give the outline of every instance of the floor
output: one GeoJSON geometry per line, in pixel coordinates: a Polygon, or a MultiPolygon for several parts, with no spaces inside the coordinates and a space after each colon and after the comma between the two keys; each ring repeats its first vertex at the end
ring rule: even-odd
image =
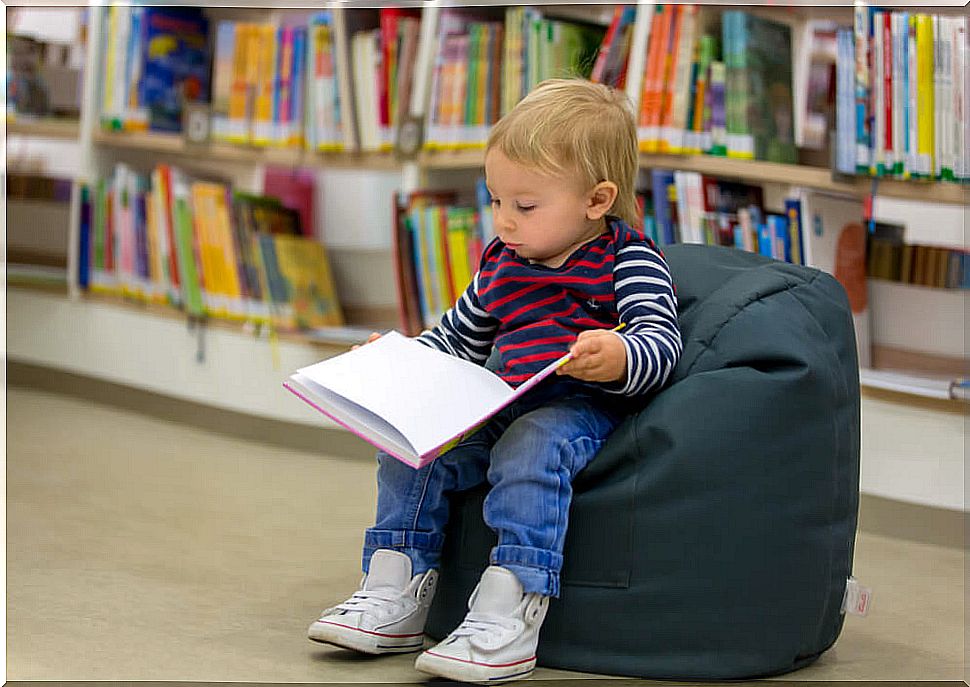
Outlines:
{"type": "MultiPolygon", "coordinates": [[[[244,441],[65,396],[12,387],[7,392],[7,680],[102,680],[399,683],[424,681],[412,667],[413,655],[364,659],[308,642],[303,631],[321,608],[342,600],[358,585],[361,532],[371,518],[374,500],[373,465],[366,460],[333,458],[244,441]]],[[[813,666],[784,677],[789,680],[962,680],[964,676],[964,551],[860,532],[857,545],[855,575],[874,590],[872,610],[866,618],[849,617],[838,643],[813,666]]],[[[590,676],[539,668],[533,680],[557,680],[590,676]]]]}

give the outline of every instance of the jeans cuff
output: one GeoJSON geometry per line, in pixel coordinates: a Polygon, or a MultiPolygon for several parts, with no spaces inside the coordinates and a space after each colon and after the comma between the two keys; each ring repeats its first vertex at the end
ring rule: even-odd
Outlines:
{"type": "Polygon", "coordinates": [[[368,572],[370,559],[374,552],[379,549],[388,549],[405,553],[412,560],[412,575],[420,574],[438,566],[444,539],[444,534],[405,530],[383,530],[370,528],[365,531],[362,561],[362,570],[368,572]]]}
{"type": "Polygon", "coordinates": [[[563,561],[562,555],[552,551],[516,545],[498,545],[491,550],[490,562],[510,570],[518,578],[525,593],[537,593],[547,596],[558,597],[560,589],[560,572],[563,561]]]}

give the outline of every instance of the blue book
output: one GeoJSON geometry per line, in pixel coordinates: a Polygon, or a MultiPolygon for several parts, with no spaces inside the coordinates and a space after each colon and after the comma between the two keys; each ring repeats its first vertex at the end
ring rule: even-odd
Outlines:
{"type": "Polygon", "coordinates": [[[476,182],[476,200],[478,207],[479,221],[483,246],[487,246],[495,236],[493,216],[491,206],[491,197],[488,191],[485,178],[480,176],[476,182]]]}
{"type": "Polygon", "coordinates": [[[274,73],[272,81],[272,91],[271,126],[269,130],[270,144],[280,144],[280,135],[284,123],[281,118],[283,61],[284,57],[284,35],[288,29],[284,27],[278,27],[274,39],[276,43],[274,73]]]}
{"type": "Polygon", "coordinates": [[[769,214],[767,217],[767,224],[772,243],[772,248],[771,257],[781,261],[792,262],[791,249],[788,221],[786,217],[781,215],[769,214]]]}
{"type": "Polygon", "coordinates": [[[305,135],[303,125],[304,119],[306,74],[307,70],[306,60],[307,56],[307,27],[299,26],[294,29],[293,46],[293,68],[291,76],[292,87],[290,120],[289,127],[291,135],[302,144],[305,135]]]}
{"type": "Polygon", "coordinates": [[[431,287],[427,265],[427,255],[425,235],[423,228],[423,212],[421,207],[415,207],[406,219],[407,226],[411,236],[418,295],[418,300],[422,323],[427,327],[432,321],[431,287]]]}
{"type": "Polygon", "coordinates": [[[855,47],[852,29],[840,29],[837,33],[837,65],[836,126],[837,130],[836,141],[836,168],[840,173],[852,175],[856,173],[856,144],[857,128],[856,121],[857,111],[855,99],[855,47]]]}
{"type": "Polygon", "coordinates": [[[654,201],[654,216],[657,227],[657,232],[660,246],[676,243],[675,225],[668,194],[668,188],[675,183],[674,173],[670,170],[658,169],[652,169],[651,173],[653,197],[654,201]]]}
{"type": "Polygon", "coordinates": [[[856,173],[869,175],[872,162],[872,117],[871,86],[872,76],[869,63],[872,29],[872,8],[858,3],[854,5],[855,71],[855,97],[856,115],[855,119],[856,129],[855,143],[856,159],[856,173]]]}
{"type": "Polygon", "coordinates": [[[757,224],[758,228],[758,253],[769,258],[773,257],[773,242],[771,229],[767,223],[757,224]]]}
{"type": "Polygon", "coordinates": [[[91,190],[87,184],[80,184],[81,209],[80,214],[78,268],[78,285],[80,289],[87,290],[90,280],[92,213],[91,190]]]}
{"type": "Polygon", "coordinates": [[[144,7],[142,54],[143,72],[139,87],[139,101],[148,111],[150,129],[158,131],[180,132],[182,125],[182,110],[184,101],[209,102],[210,60],[208,42],[208,22],[200,8],[180,7],[156,7],[144,7]]]}
{"type": "Polygon", "coordinates": [[[745,250],[744,230],[739,223],[738,225],[735,225],[733,229],[734,247],[741,250],[745,250]]]}

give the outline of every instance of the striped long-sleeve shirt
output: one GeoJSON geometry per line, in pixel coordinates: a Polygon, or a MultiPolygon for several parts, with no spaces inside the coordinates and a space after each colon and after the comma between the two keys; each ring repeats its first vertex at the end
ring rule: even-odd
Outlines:
{"type": "Polygon", "coordinates": [[[609,217],[605,233],[578,249],[558,268],[529,263],[497,239],[488,244],[473,282],[435,328],[420,335],[419,340],[443,351],[483,365],[495,346],[501,354],[500,376],[513,387],[519,385],[554,360],[565,354],[580,331],[626,324],[620,335],[626,349],[627,377],[614,383],[594,384],[567,377],[556,378],[567,384],[577,384],[624,396],[639,396],[656,390],[664,384],[681,355],[682,347],[677,318],[676,298],[667,264],[654,243],[617,218],[609,217]]]}

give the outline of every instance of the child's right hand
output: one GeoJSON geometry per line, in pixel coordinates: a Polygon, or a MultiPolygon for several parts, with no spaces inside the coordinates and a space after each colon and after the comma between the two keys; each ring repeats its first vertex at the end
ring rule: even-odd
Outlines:
{"type": "Polygon", "coordinates": [[[376,332],[372,332],[369,336],[365,344],[360,344],[352,346],[351,350],[356,350],[362,345],[366,345],[367,343],[371,343],[375,341],[381,337],[381,334],[376,332]]]}

